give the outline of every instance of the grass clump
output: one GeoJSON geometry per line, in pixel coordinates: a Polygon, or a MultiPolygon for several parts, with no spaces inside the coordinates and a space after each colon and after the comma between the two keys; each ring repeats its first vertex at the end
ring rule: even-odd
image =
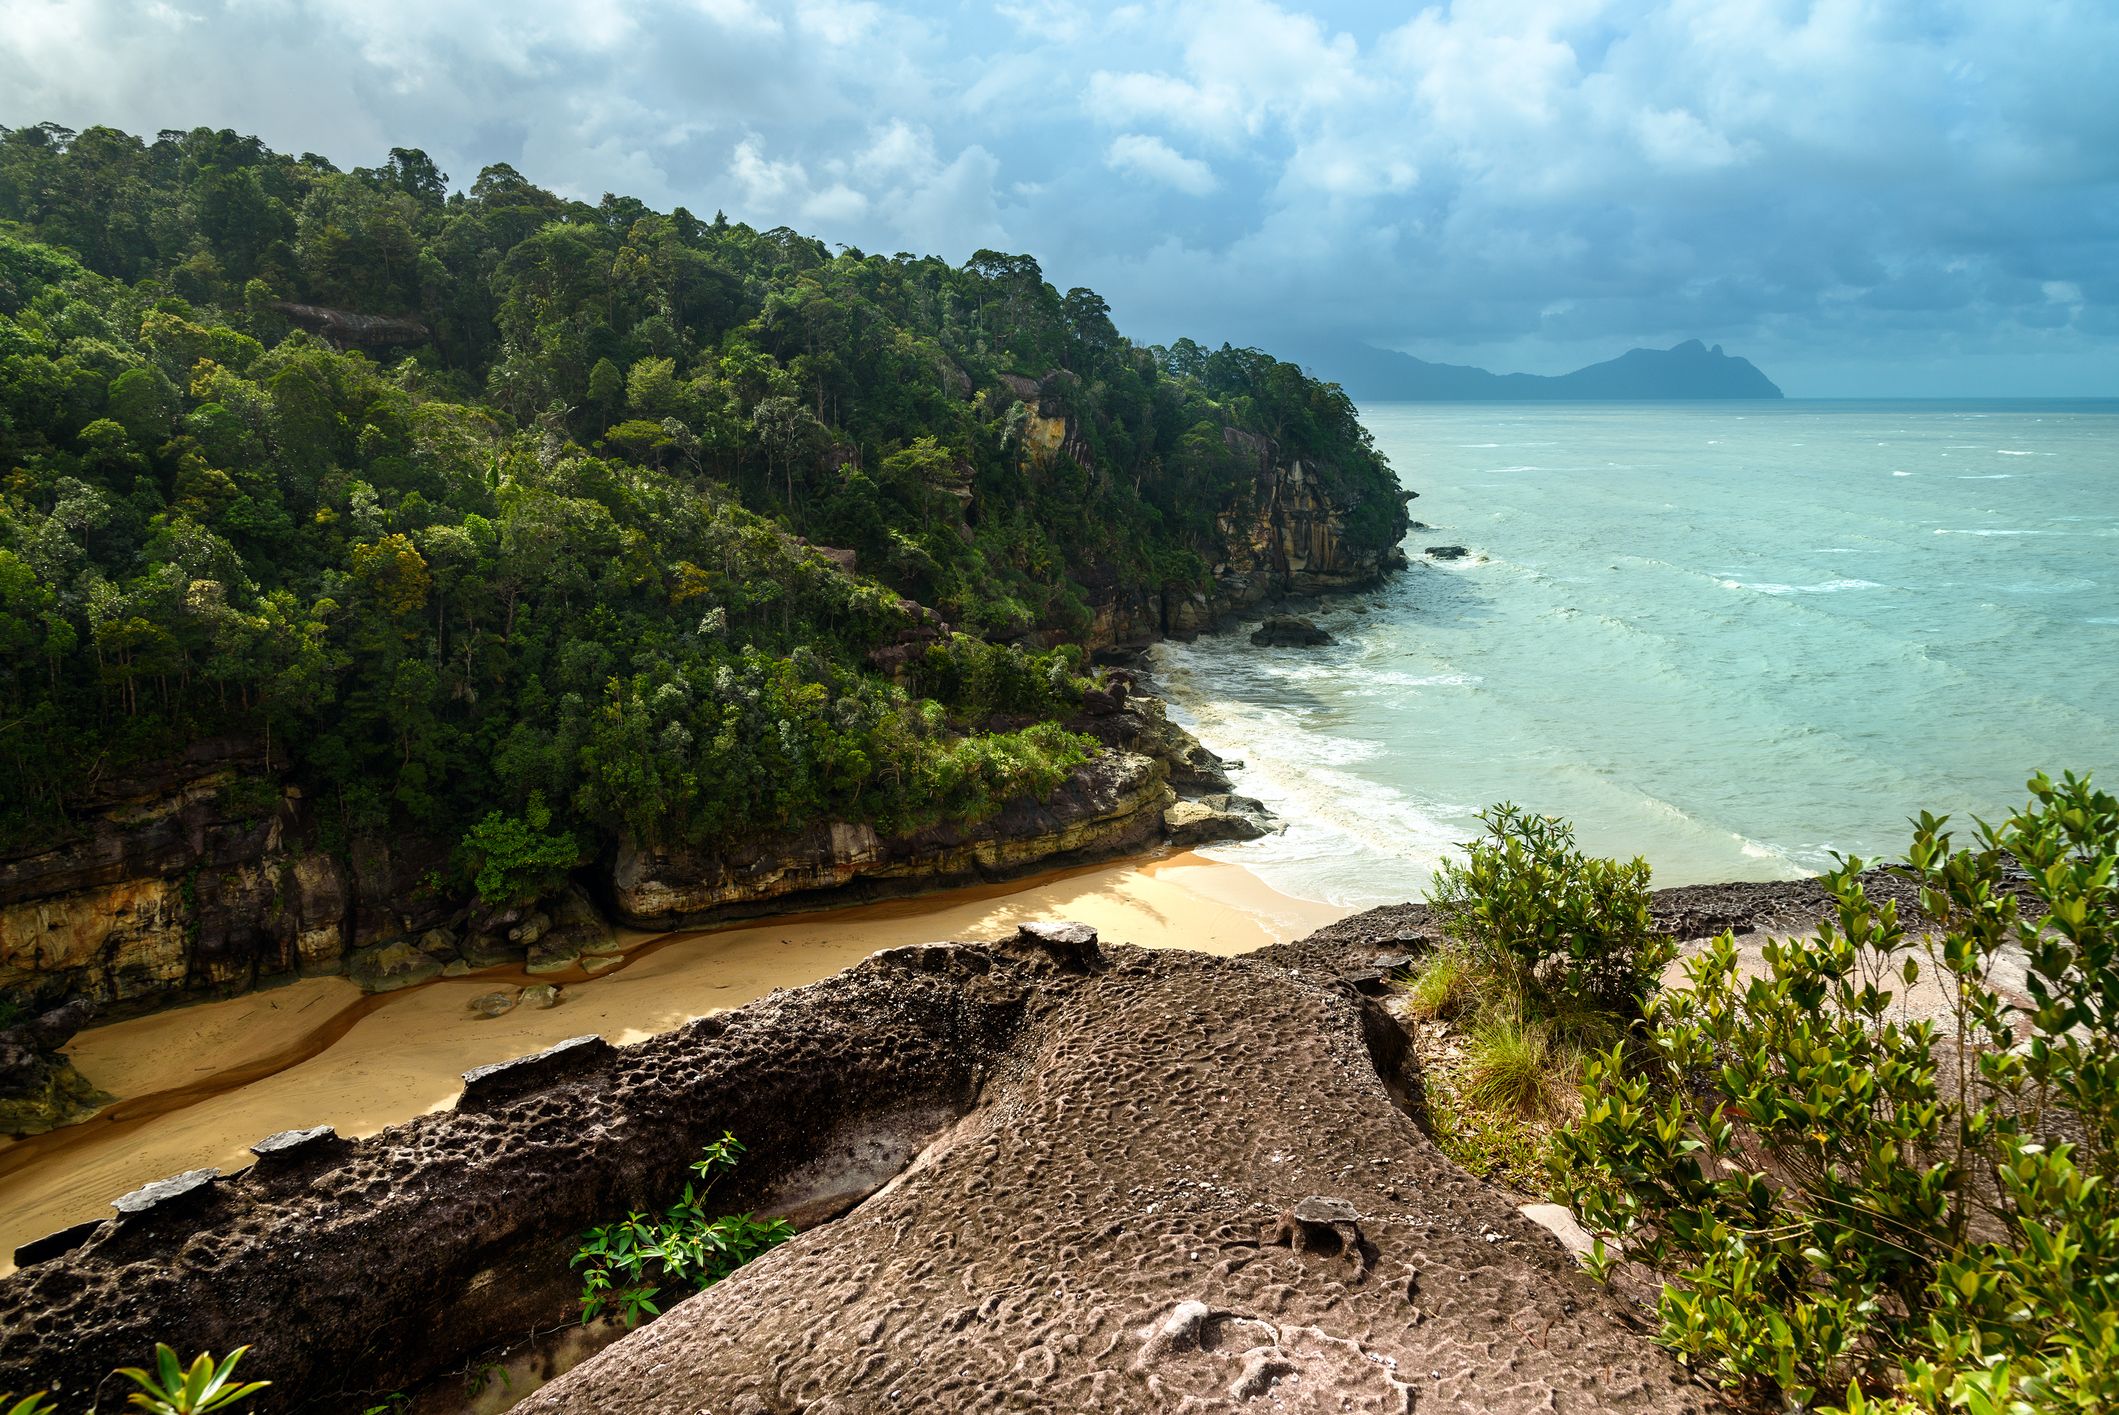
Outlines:
{"type": "Polygon", "coordinates": [[[1466,1012],[1475,1002],[1477,976],[1465,955],[1453,949],[1437,950],[1420,962],[1399,986],[1402,1007],[1410,1015],[1423,1020],[1449,1020],[1466,1012]]]}
{"type": "Polygon", "coordinates": [[[1580,1054],[1553,1041],[1553,1029],[1549,1023],[1525,1020],[1519,1013],[1504,1008],[1485,1015],[1471,1033],[1461,1089],[1466,1101],[1481,1109],[1533,1120],[1555,1116],[1570,1101],[1581,1067],[1580,1054]]]}

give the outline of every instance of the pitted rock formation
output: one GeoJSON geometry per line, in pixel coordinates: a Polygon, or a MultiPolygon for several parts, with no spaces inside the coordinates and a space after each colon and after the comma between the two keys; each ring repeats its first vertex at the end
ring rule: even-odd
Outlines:
{"type": "Polygon", "coordinates": [[[526,1415],[996,1410],[1169,1411],[1682,1411],[1713,1407],[1675,1364],[1634,1329],[1543,1230],[1438,1153],[1391,1098],[1406,1082],[1375,1007],[1344,987],[1306,984],[1255,960],[1109,949],[1110,968],[1076,980],[1062,1003],[1023,1031],[972,1109],[884,1190],[838,1223],[806,1233],[616,1344],[516,1407],[526,1415]]]}
{"type": "Polygon", "coordinates": [[[273,1381],[258,1410],[359,1410],[376,1391],[460,1386],[459,1372],[525,1332],[565,1325],[575,1293],[567,1262],[582,1228],[673,1194],[702,1142],[732,1129],[751,1147],[717,1206],[795,1215],[808,1231],[526,1399],[524,1412],[835,1412],[955,1409],[1437,1411],[1703,1410],[1711,1405],[1541,1230],[1434,1150],[1401,1108],[1416,1087],[1396,1024],[1350,986],[1259,961],[1101,947],[1087,928],[1052,924],[992,946],[937,944],[889,950],[838,976],[626,1049],[585,1038],[476,1077],[459,1107],[354,1143],[319,1134],[259,1147],[283,1158],[56,1242],[0,1287],[0,1370],[84,1406],[108,1371],[164,1340],[188,1351],[255,1343],[244,1372],[273,1381]]]}
{"type": "Polygon", "coordinates": [[[1030,939],[1003,951],[931,945],[912,959],[878,961],[625,1049],[584,1038],[470,1077],[458,1107],[349,1143],[327,1134],[273,1138],[253,1169],[224,1178],[205,1170],[144,1187],[108,1220],[25,1246],[20,1271],[0,1281],[0,1387],[55,1389],[62,1410],[120,1396],[112,1368],[136,1363],[163,1340],[188,1352],[253,1344],[244,1373],[274,1382],[256,1410],[355,1411],[435,1377],[461,1391],[460,1373],[471,1356],[571,1323],[579,1280],[568,1264],[584,1227],[668,1201],[705,1143],[733,1130],[749,1148],[740,1167],[714,1194],[718,1203],[820,1223],[864,1198],[966,1110],[1026,1019],[1061,996],[1079,968],[1079,947],[1030,939]]]}

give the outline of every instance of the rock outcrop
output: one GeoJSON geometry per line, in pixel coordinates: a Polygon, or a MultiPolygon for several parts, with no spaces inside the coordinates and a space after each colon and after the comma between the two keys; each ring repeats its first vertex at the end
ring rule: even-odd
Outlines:
{"type": "Polygon", "coordinates": [[[0,1281],[0,1368],[78,1408],[111,1369],[165,1340],[186,1351],[255,1343],[243,1374],[273,1381],[258,1410],[362,1408],[365,1393],[449,1387],[528,1333],[567,1323],[576,1284],[567,1262],[585,1225],[667,1200],[704,1142],[732,1129],[750,1148],[715,1206],[796,1215],[805,1232],[527,1397],[525,1415],[723,1410],[1234,1410],[1546,1411],[1704,1411],[1714,1406],[1550,1237],[1437,1152],[1406,1113],[1418,1084],[1404,1033],[1346,983],[1257,960],[1100,947],[1089,929],[1027,929],[1011,943],[893,948],[834,978],[628,1048],[585,1038],[471,1077],[457,1107],[359,1141],[303,1140],[238,1177],[193,1173],[0,1281]]]}
{"type": "Polygon", "coordinates": [[[902,894],[949,884],[1001,879],[1035,868],[1136,852],[1160,839],[1163,811],[1173,798],[1163,763],[1131,751],[1106,751],[1075,771],[1044,801],[1020,797],[983,822],[945,823],[903,835],[882,836],[865,824],[835,822],[791,836],[718,850],[622,842],[609,873],[610,900],[617,918],[636,927],[680,927],[764,910],[902,894]]]}
{"type": "MultiPolygon", "coordinates": [[[[1249,467],[1251,474],[1215,511],[1216,552],[1210,560],[1210,582],[1194,590],[1149,591],[1128,586],[1112,569],[1091,564],[1075,567],[1074,575],[1089,591],[1093,621],[1083,640],[1090,648],[1143,647],[1165,637],[1191,638],[1282,596],[1342,592],[1368,587],[1408,562],[1399,544],[1408,528],[1406,505],[1417,493],[1397,490],[1383,506],[1365,504],[1375,493],[1356,487],[1330,467],[1287,456],[1272,438],[1227,426],[1222,435],[1229,453],[1249,467]]],[[[1069,455],[1086,467],[1093,462],[1072,413],[1073,374],[1058,369],[1039,379],[1007,374],[992,395],[1021,403],[1025,411],[1021,444],[1032,463],[1069,455]]]]}
{"type": "Polygon", "coordinates": [[[76,833],[48,845],[0,857],[0,996],[28,1010],[81,998],[111,1016],[191,997],[239,991],[274,975],[340,972],[349,953],[419,934],[445,920],[451,905],[422,891],[420,880],[441,861],[440,851],[415,840],[359,841],[343,855],[323,850],[305,802],[251,746],[208,740],[154,772],[107,783],[78,807],[76,833]]]}
{"type": "Polygon", "coordinates": [[[1307,618],[1288,614],[1268,615],[1259,628],[1250,635],[1252,645],[1266,647],[1311,647],[1331,645],[1336,641],[1332,635],[1307,618]]]}
{"type": "Polygon", "coordinates": [[[0,1030],[0,1134],[18,1136],[42,1133],[87,1117],[112,1099],[83,1076],[61,1050],[92,1014],[88,1004],[77,1001],[0,1030]]]}

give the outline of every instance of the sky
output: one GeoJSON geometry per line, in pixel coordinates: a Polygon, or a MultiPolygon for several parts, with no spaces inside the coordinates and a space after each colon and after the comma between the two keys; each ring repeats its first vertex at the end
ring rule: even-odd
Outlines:
{"type": "Polygon", "coordinates": [[[377,164],[393,145],[424,148],[462,188],[490,161],[588,201],[609,190],[882,252],[1028,251],[1058,288],[1095,287],[1131,336],[1308,349],[1351,338],[1444,361],[1545,373],[1695,336],[1751,358],[1793,396],[2119,396],[2119,0],[1465,0],[1437,5],[969,0],[921,5],[864,0],[0,0],[0,125],[226,126],[348,166],[377,164]]]}

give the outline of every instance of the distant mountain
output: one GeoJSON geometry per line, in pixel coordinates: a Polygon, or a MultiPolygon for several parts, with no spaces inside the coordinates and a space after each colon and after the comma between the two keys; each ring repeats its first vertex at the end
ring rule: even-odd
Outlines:
{"type": "Polygon", "coordinates": [[[1335,346],[1301,360],[1316,376],[1338,382],[1356,401],[1780,399],[1783,392],[1745,358],[1727,355],[1719,345],[1709,348],[1694,338],[1666,350],[1636,348],[1618,357],[1562,375],[1496,374],[1476,367],[1428,362],[1410,355],[1354,343],[1335,346]]]}

